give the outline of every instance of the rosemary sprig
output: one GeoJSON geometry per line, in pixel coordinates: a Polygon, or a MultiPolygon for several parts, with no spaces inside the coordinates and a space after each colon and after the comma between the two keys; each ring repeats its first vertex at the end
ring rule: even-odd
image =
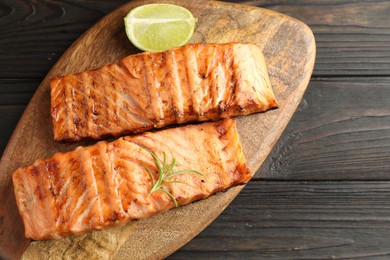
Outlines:
{"type": "Polygon", "coordinates": [[[152,184],[152,188],[149,193],[148,196],[154,192],[160,191],[166,194],[171,197],[174,202],[176,207],[178,207],[178,204],[174,196],[167,190],[163,188],[163,184],[182,183],[178,180],[168,181],[166,180],[178,175],[189,173],[194,173],[203,176],[203,174],[196,170],[190,169],[183,170],[175,172],[173,170],[176,165],[176,160],[177,159],[173,158],[171,163],[167,165],[167,157],[165,151],[163,153],[163,159],[162,163],[152,151],[145,147],[141,146],[144,149],[150,153],[153,158],[158,171],[158,179],[156,180],[151,169],[147,165],[143,164],[142,165],[147,171],[151,178],[152,184]]]}

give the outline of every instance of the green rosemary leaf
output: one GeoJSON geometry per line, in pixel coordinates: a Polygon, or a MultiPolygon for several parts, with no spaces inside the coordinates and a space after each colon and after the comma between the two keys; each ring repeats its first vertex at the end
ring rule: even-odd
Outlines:
{"type": "MultiPolygon", "coordinates": [[[[166,153],[164,150],[163,155],[163,166],[167,165],[166,164],[166,153]]],[[[165,167],[163,167],[164,172],[165,171],[165,167]]]]}
{"type": "Polygon", "coordinates": [[[151,169],[145,164],[143,162],[141,165],[146,169],[150,176],[152,181],[152,185],[153,187],[155,183],[155,179],[151,169]]]}
{"type": "Polygon", "coordinates": [[[178,204],[174,196],[168,191],[162,188],[158,190],[161,191],[167,194],[167,195],[171,197],[174,202],[175,206],[178,207],[178,204]]]}
{"type": "Polygon", "coordinates": [[[154,160],[159,171],[160,173],[163,169],[163,167],[162,167],[160,162],[156,155],[150,150],[148,148],[141,146],[141,148],[142,148],[150,153],[154,160]]]}
{"type": "Polygon", "coordinates": [[[167,164],[167,156],[165,150],[163,153],[163,161],[162,163],[152,151],[145,147],[141,146],[144,150],[148,151],[153,158],[155,162],[158,172],[158,177],[157,182],[154,177],[153,172],[149,167],[144,164],[141,164],[147,171],[151,177],[152,183],[152,187],[147,197],[155,191],[159,191],[163,192],[169,196],[174,202],[176,207],[178,207],[178,204],[174,196],[167,190],[163,188],[163,184],[183,183],[177,180],[167,181],[166,179],[170,178],[177,175],[188,173],[194,173],[203,176],[203,174],[196,170],[189,169],[183,170],[176,172],[171,173],[177,164],[175,158],[172,158],[172,162],[169,164],[167,164]]]}
{"type": "Polygon", "coordinates": [[[164,177],[166,177],[170,175],[168,174],[172,171],[176,164],[176,160],[177,159],[173,158],[171,164],[170,164],[168,169],[164,175],[164,177]]]}
{"type": "Polygon", "coordinates": [[[193,173],[197,174],[201,176],[205,176],[203,174],[196,170],[188,169],[184,170],[183,170],[176,172],[173,173],[166,177],[169,178],[170,178],[177,175],[188,173],[193,173]]]}

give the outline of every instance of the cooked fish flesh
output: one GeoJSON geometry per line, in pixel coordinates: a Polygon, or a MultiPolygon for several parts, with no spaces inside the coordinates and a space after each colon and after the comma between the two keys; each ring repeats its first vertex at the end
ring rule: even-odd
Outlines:
{"type": "Polygon", "coordinates": [[[38,160],[29,166],[20,168],[13,173],[13,182],[17,204],[25,226],[25,236],[34,240],[57,239],[73,234],[78,234],[93,230],[98,230],[116,225],[123,225],[132,220],[145,218],[149,216],[175,207],[175,200],[179,206],[204,198],[235,185],[246,183],[252,176],[246,164],[240,143],[234,119],[228,118],[223,120],[168,129],[153,133],[147,132],[137,136],[126,136],[111,142],[102,141],[87,147],[78,147],[74,151],[56,154],[50,158],[38,160]],[[175,159],[177,164],[174,168],[175,172],[187,169],[198,170],[202,175],[190,172],[172,177],[164,181],[162,187],[165,191],[157,190],[151,193],[153,179],[158,180],[157,164],[147,149],[153,152],[161,162],[165,151],[167,163],[175,159]],[[174,199],[164,191],[170,192],[174,199]]]}
{"type": "Polygon", "coordinates": [[[129,56],[122,59],[117,63],[76,74],[53,78],[50,83],[51,89],[51,112],[55,141],[76,141],[84,138],[97,139],[110,135],[118,136],[130,133],[137,133],[154,128],[160,128],[172,124],[196,121],[216,120],[232,116],[249,114],[268,110],[277,106],[274,94],[270,83],[264,58],[259,48],[252,44],[231,43],[223,44],[210,44],[196,43],[157,53],[143,53],[129,56]]]}

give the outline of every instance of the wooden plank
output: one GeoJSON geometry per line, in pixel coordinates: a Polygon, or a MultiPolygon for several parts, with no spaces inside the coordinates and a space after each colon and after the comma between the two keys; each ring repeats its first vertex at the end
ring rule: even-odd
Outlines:
{"type": "Polygon", "coordinates": [[[258,1],[237,1],[239,2],[263,7],[292,16],[308,24],[313,31],[315,35],[317,46],[317,58],[313,75],[329,76],[330,75],[390,75],[390,57],[389,53],[390,43],[390,21],[389,17],[390,9],[390,2],[385,0],[370,1],[360,0],[353,1],[349,0],[341,0],[335,1],[319,0],[280,1],[264,0],[258,1]]]}
{"type": "Polygon", "coordinates": [[[14,94],[18,93],[23,94],[33,94],[39,85],[40,81],[41,80],[33,79],[3,79],[0,78],[0,95],[12,93],[14,94]]]}
{"type": "Polygon", "coordinates": [[[97,0],[80,3],[80,1],[40,1],[28,2],[20,0],[4,0],[0,5],[0,14],[2,14],[0,21],[0,45],[2,50],[4,49],[8,50],[0,53],[0,78],[8,77],[25,78],[23,77],[38,78],[42,78],[67,48],[84,32],[107,13],[124,3],[129,1],[99,1],[97,0]]]}
{"type": "Polygon", "coordinates": [[[261,168],[256,174],[256,178],[264,177],[270,179],[313,180],[342,180],[349,179],[390,180],[390,91],[389,78],[323,78],[311,82],[298,109],[282,136],[261,168]]]}
{"type": "Polygon", "coordinates": [[[39,84],[39,80],[33,79],[0,79],[0,106],[5,105],[27,105],[39,84]]]}
{"type": "MultiPolygon", "coordinates": [[[[309,28],[302,23],[283,15],[257,8],[216,2],[200,1],[192,2],[177,0],[173,2],[185,6],[199,18],[197,30],[192,40],[220,42],[238,40],[255,42],[263,52],[268,64],[269,76],[280,108],[267,112],[238,118],[237,123],[244,151],[249,168],[255,171],[265,158],[287,124],[302,97],[310,78],[314,62],[315,53],[314,38],[309,28]],[[230,27],[230,22],[234,23],[237,27],[230,27]]],[[[49,80],[54,76],[72,73],[113,62],[122,57],[138,51],[126,44],[123,17],[136,6],[154,1],[148,1],[133,1],[107,16],[92,28],[69,49],[65,53],[47,75],[34,95],[19,123],[8,146],[3,155],[0,167],[0,191],[3,195],[0,207],[1,224],[0,231],[0,254],[6,258],[20,256],[28,243],[21,232],[22,224],[14,200],[10,175],[18,167],[30,164],[37,159],[50,156],[56,152],[73,149],[79,143],[71,145],[55,142],[52,138],[52,131],[49,107],[50,101],[49,80]]],[[[82,255],[86,258],[107,257],[112,256],[119,250],[136,258],[162,258],[183,245],[210,223],[228,204],[239,192],[241,188],[232,188],[226,192],[209,198],[198,203],[160,214],[150,219],[138,221],[126,226],[99,232],[93,232],[56,241],[42,241],[31,243],[24,255],[27,259],[62,257],[69,258],[82,255]],[[196,222],[188,222],[188,213],[196,222]],[[164,229],[172,230],[166,238],[164,229]],[[109,238],[103,246],[100,241],[104,238],[109,238]],[[81,241],[85,241],[84,246],[80,246],[81,241]]]]}
{"type": "Polygon", "coordinates": [[[0,134],[0,156],[1,156],[8,142],[11,135],[15,128],[18,121],[36,89],[39,84],[39,80],[29,79],[0,79],[0,134]]]}
{"type": "MultiPolygon", "coordinates": [[[[309,25],[315,34],[317,46],[317,58],[314,75],[390,75],[390,56],[388,51],[390,46],[390,21],[388,17],[390,10],[390,1],[372,1],[368,2],[363,0],[355,1],[348,0],[336,1],[308,1],[304,0],[275,2],[270,0],[262,1],[232,1],[230,2],[244,3],[267,8],[286,14],[301,20],[309,25]]],[[[28,4],[21,0],[5,0],[0,5],[0,13],[5,14],[0,21],[0,47],[8,51],[0,53],[0,77],[29,77],[42,78],[71,43],[78,38],[81,34],[106,13],[127,2],[127,0],[105,1],[56,1],[52,0],[35,2],[28,4]]]]}
{"type": "Polygon", "coordinates": [[[0,158],[15,128],[17,123],[23,112],[25,108],[25,105],[0,105],[0,134],[1,132],[0,139],[0,158]]]}
{"type": "Polygon", "coordinates": [[[206,229],[185,246],[167,259],[219,259],[223,257],[249,259],[359,259],[373,257],[380,259],[386,259],[390,257],[390,182],[329,182],[323,181],[301,182],[293,182],[251,181],[223,213],[206,229]]]}

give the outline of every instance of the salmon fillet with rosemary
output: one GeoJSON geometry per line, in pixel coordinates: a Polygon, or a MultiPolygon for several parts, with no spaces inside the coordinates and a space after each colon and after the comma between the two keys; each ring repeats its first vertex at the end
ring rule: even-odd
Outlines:
{"type": "Polygon", "coordinates": [[[251,174],[246,164],[236,127],[235,120],[229,118],[220,121],[191,125],[164,130],[153,133],[148,132],[132,137],[126,136],[111,142],[102,141],[87,147],[78,147],[74,151],[56,154],[50,158],[38,160],[29,166],[20,168],[13,173],[13,182],[17,204],[25,226],[25,236],[34,240],[57,239],[73,234],[78,234],[93,230],[98,230],[116,225],[123,225],[132,220],[145,218],[157,213],[204,198],[234,185],[243,184],[249,181],[251,174]]]}
{"type": "Polygon", "coordinates": [[[129,56],[122,59],[117,63],[76,74],[53,78],[50,83],[51,89],[51,112],[55,141],[76,141],[84,138],[97,139],[110,135],[117,136],[129,133],[136,133],[155,128],[160,128],[168,125],[187,122],[216,120],[232,116],[243,115],[264,111],[277,107],[275,97],[270,83],[264,58],[259,48],[252,44],[231,43],[223,44],[208,44],[196,43],[157,53],[143,53],[129,56]]]}

